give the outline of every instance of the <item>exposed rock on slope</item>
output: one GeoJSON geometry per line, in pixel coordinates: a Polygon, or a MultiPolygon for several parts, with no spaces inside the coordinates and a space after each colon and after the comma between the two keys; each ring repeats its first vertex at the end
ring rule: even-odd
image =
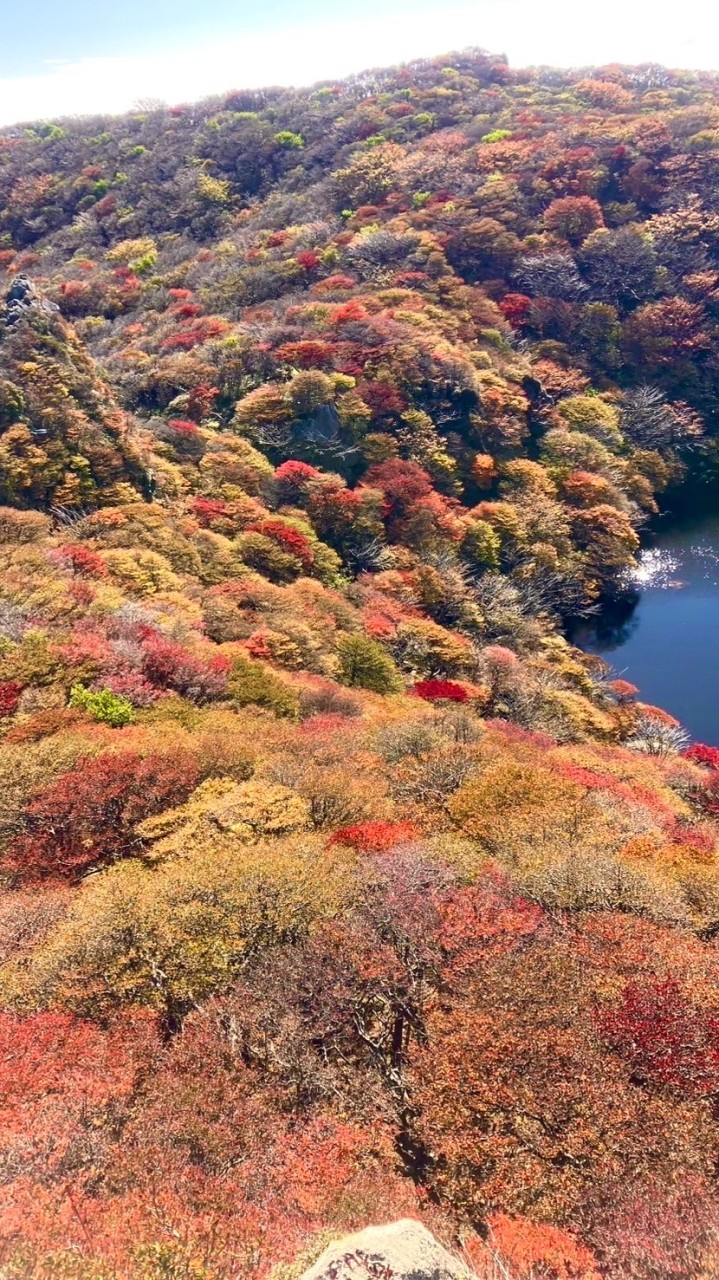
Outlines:
{"type": "Polygon", "coordinates": [[[15,277],[6,295],[5,304],[5,323],[8,328],[12,327],[20,320],[29,318],[32,311],[37,315],[51,316],[59,314],[59,306],[41,297],[35,289],[30,279],[26,275],[22,274],[15,277]]]}
{"type": "Polygon", "coordinates": [[[13,280],[0,311],[0,503],[25,506],[93,507],[137,497],[137,490],[147,492],[149,481],[136,444],[130,440],[128,416],[120,409],[73,329],[62,319],[56,306],[42,297],[24,275],[13,280]]]}
{"type": "Polygon", "coordinates": [[[471,1280],[471,1272],[444,1248],[420,1222],[408,1219],[383,1226],[372,1226],[332,1244],[303,1276],[301,1280],[363,1280],[370,1277],[374,1280],[418,1280],[471,1280]]]}

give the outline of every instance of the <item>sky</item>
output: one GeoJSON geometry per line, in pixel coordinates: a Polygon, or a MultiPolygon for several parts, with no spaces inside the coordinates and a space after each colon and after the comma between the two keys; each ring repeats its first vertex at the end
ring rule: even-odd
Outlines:
{"type": "Polygon", "coordinates": [[[335,0],[139,0],[0,0],[0,125],[67,115],[126,111],[139,101],[186,102],[234,88],[305,84],[474,45],[508,56],[511,65],[587,66],[613,62],[660,62],[670,66],[719,70],[719,7],[707,0],[563,0],[335,0]]]}

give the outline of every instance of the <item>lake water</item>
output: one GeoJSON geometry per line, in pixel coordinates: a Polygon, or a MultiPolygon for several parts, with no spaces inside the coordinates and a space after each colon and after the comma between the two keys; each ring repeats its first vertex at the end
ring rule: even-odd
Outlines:
{"type": "Polygon", "coordinates": [[[636,606],[612,609],[574,632],[573,641],[587,651],[601,655],[613,667],[616,674],[639,686],[641,700],[663,707],[681,721],[693,738],[719,746],[719,517],[706,517],[693,521],[687,520],[656,535],[641,555],[640,570],[634,581],[640,594],[636,606]]]}

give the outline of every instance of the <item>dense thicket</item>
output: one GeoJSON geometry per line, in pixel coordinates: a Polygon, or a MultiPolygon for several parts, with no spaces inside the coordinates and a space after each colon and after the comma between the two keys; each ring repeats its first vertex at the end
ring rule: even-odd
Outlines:
{"type": "Polygon", "coordinates": [[[287,1260],[320,1252],[330,1233],[410,1212],[468,1251],[480,1275],[555,1280],[710,1280],[719,1273],[717,1070],[719,1063],[719,748],[690,742],[670,716],[566,643],[564,624],[625,587],[645,523],[687,471],[710,487],[716,475],[719,78],[656,68],[515,72],[501,59],[474,51],[299,92],[232,93],[208,103],[0,131],[0,268],[8,274],[0,325],[0,1260],[7,1280],[204,1280],[291,1275],[287,1260]]]}

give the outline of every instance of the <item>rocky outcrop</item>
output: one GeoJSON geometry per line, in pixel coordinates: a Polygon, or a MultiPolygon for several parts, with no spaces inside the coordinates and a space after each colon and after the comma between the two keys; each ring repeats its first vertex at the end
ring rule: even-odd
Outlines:
{"type": "Polygon", "coordinates": [[[6,326],[10,327],[33,312],[49,317],[59,313],[59,309],[56,305],[40,295],[35,288],[31,280],[23,273],[14,278],[5,297],[4,319],[6,326]]]}
{"type": "Polygon", "coordinates": [[[473,1275],[464,1264],[445,1249],[421,1223],[407,1218],[384,1226],[373,1226],[330,1245],[310,1269],[304,1273],[300,1280],[472,1280],[473,1275]]]}
{"type": "Polygon", "coordinates": [[[132,422],[113,397],[112,392],[74,330],[64,320],[55,305],[42,296],[27,276],[15,276],[0,306],[0,505],[57,509],[87,509],[150,496],[150,482],[143,452],[132,433],[132,422]]]}

